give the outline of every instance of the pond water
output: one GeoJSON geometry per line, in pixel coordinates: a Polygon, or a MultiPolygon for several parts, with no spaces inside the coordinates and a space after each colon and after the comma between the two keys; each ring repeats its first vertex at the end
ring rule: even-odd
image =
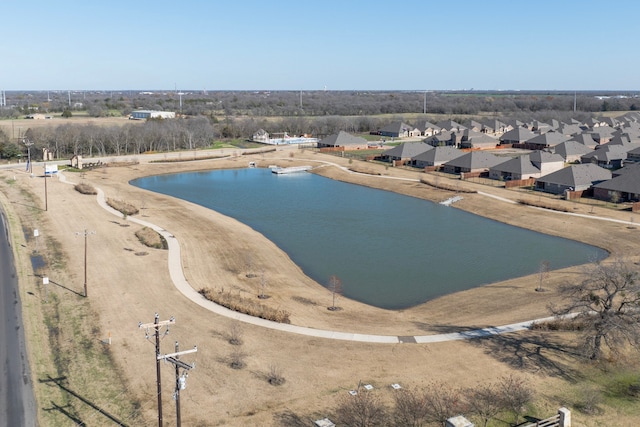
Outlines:
{"type": "Polygon", "coordinates": [[[341,280],[344,296],[381,308],[398,309],[409,307],[443,295],[538,272],[542,262],[547,261],[553,270],[604,258],[608,254],[604,250],[577,242],[507,225],[450,207],[386,191],[340,182],[309,173],[274,175],[269,169],[247,168],[154,176],[133,180],[132,185],[192,202],[237,219],[263,234],[289,255],[309,277],[326,286],[333,274],[341,280]]]}

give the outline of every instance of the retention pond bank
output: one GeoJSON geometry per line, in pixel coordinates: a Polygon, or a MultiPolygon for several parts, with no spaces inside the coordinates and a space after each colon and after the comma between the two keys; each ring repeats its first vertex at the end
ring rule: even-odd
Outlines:
{"type": "Polygon", "coordinates": [[[606,257],[606,251],[592,246],[566,239],[547,235],[497,222],[450,207],[390,192],[345,183],[307,173],[283,175],[272,174],[269,169],[249,168],[154,176],[137,179],[130,183],[135,186],[193,202],[234,218],[252,227],[277,244],[299,265],[308,276],[326,286],[333,275],[341,278],[344,296],[381,308],[396,309],[411,307],[439,296],[491,283],[536,273],[545,260],[553,270],[581,264],[606,257]]]}

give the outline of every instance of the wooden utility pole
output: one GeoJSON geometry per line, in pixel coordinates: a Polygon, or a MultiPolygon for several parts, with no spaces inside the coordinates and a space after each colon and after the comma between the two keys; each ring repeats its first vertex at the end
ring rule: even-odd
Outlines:
{"type": "Polygon", "coordinates": [[[167,327],[163,335],[167,335],[169,331],[169,325],[175,324],[175,320],[172,316],[169,320],[159,321],[159,316],[156,312],[154,323],[141,324],[141,322],[137,325],[142,328],[146,329],[145,338],[149,339],[149,329],[153,328],[154,332],[155,342],[156,366],[157,395],[158,407],[158,426],[163,427],[162,406],[162,396],[160,362],[163,356],[160,356],[160,329],[163,327],[167,327]]]}
{"type": "Polygon", "coordinates": [[[186,388],[187,371],[195,368],[195,363],[190,365],[180,360],[178,356],[197,352],[197,345],[192,349],[183,351],[179,351],[179,344],[176,340],[175,345],[175,353],[164,355],[158,355],[158,360],[164,360],[174,364],[175,366],[175,372],[176,378],[174,396],[176,403],[176,413],[177,427],[181,427],[180,395],[180,391],[186,388]],[[180,372],[181,368],[185,371],[181,376],[180,372]]]}
{"type": "Polygon", "coordinates": [[[76,232],[76,235],[80,235],[83,234],[84,236],[84,296],[88,298],[87,287],[87,238],[89,234],[96,234],[96,232],[94,231],[87,231],[85,228],[84,232],[76,232]]]}

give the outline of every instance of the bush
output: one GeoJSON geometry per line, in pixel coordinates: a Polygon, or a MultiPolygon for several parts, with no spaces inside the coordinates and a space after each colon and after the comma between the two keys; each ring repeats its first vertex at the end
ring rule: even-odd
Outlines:
{"type": "Polygon", "coordinates": [[[125,216],[133,215],[139,212],[138,208],[128,203],[121,201],[113,199],[107,199],[106,201],[109,206],[116,210],[120,212],[125,216]]]}
{"type": "Polygon", "coordinates": [[[145,227],[140,230],[138,230],[135,234],[139,241],[146,246],[158,249],[168,249],[168,245],[165,238],[158,233],[149,227],[145,227]]]}
{"type": "Polygon", "coordinates": [[[203,288],[198,291],[207,299],[231,310],[257,317],[276,322],[290,324],[290,313],[285,310],[275,309],[256,302],[253,299],[245,298],[240,295],[222,290],[218,291],[210,288],[203,288]]]}
{"type": "Polygon", "coordinates": [[[80,184],[75,185],[74,189],[80,193],[82,194],[95,195],[97,194],[97,190],[92,186],[89,184],[84,183],[80,183],[80,184]]]}

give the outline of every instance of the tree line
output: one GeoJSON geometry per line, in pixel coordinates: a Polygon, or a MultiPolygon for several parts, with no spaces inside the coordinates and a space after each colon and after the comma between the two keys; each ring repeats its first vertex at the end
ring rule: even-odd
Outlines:
{"type": "Polygon", "coordinates": [[[636,92],[499,91],[495,92],[467,91],[236,91],[143,92],[135,91],[100,91],[14,92],[8,91],[7,96],[7,108],[0,108],[0,117],[13,118],[36,112],[47,113],[80,110],[86,111],[93,117],[128,115],[132,110],[141,109],[173,111],[186,115],[245,117],[358,116],[389,114],[428,113],[435,114],[462,114],[536,112],[551,110],[595,113],[606,111],[631,111],[640,109],[640,101],[636,92]]]}

